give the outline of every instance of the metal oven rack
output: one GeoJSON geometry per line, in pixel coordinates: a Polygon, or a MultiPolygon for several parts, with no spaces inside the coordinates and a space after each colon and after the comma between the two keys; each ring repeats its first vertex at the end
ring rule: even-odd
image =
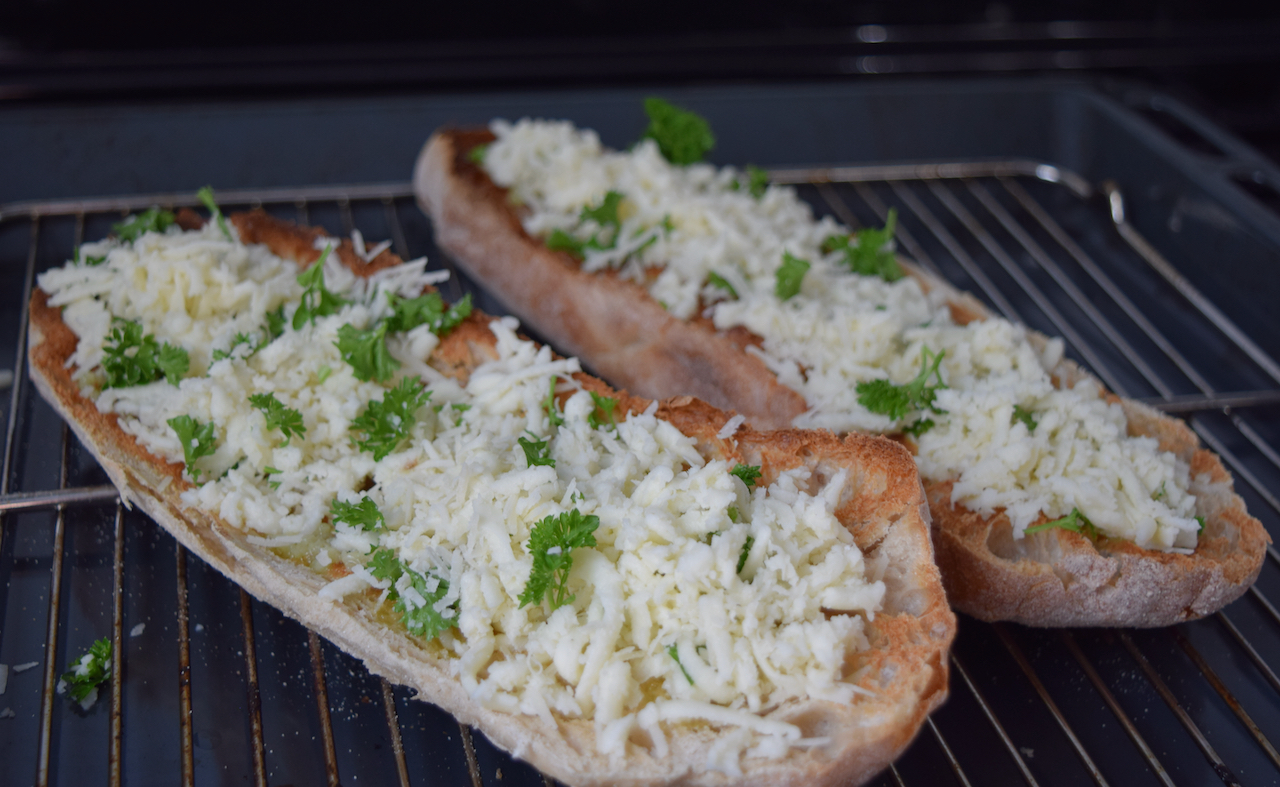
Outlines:
{"type": "MultiPolygon", "coordinates": [[[[8,400],[0,491],[0,661],[11,666],[0,719],[0,782],[8,784],[410,784],[539,785],[548,780],[401,688],[369,675],[358,662],[223,579],[138,512],[124,510],[102,472],[32,389],[24,370],[27,302],[36,272],[63,263],[84,238],[101,237],[129,209],[194,204],[188,194],[14,205],[0,208],[0,360],[18,371],[8,400]],[[92,711],[83,714],[54,692],[60,669],[101,635],[113,639],[115,676],[92,711]]],[[[815,207],[854,227],[881,223],[897,208],[901,252],[981,298],[999,313],[1066,340],[1069,352],[1118,392],[1184,414],[1207,445],[1224,458],[1252,512],[1275,533],[1280,519],[1280,366],[1125,222],[1123,195],[1049,164],[1012,161],[772,171],[774,181],[795,184],[815,207]]],[[[876,785],[1270,784],[1280,782],[1280,610],[1280,554],[1271,549],[1258,584],[1227,611],[1169,629],[1048,631],[963,619],[953,656],[951,698],[876,785]]],[[[225,207],[261,206],[284,217],[393,241],[397,253],[446,265],[405,183],[219,193],[225,207]]],[[[463,276],[453,276],[453,298],[472,290],[487,312],[502,310],[463,276]]]]}

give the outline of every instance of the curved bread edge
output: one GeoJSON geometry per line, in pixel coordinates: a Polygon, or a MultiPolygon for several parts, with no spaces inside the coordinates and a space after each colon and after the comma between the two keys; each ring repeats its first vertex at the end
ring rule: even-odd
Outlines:
{"type": "Polygon", "coordinates": [[[525,232],[505,193],[466,157],[470,149],[493,139],[488,131],[445,131],[434,134],[418,158],[414,176],[415,190],[423,210],[433,218],[437,244],[527,325],[565,353],[583,358],[597,374],[619,387],[651,399],[690,394],[723,409],[735,409],[745,414],[757,429],[789,428],[793,418],[806,408],[802,396],[780,384],[758,358],[744,352],[731,338],[706,326],[674,318],[639,285],[613,276],[584,273],[569,255],[551,250],[525,232]]]}
{"type": "MultiPolygon", "coordinates": [[[[818,700],[788,703],[774,714],[800,726],[807,737],[831,737],[830,745],[793,751],[780,760],[747,760],[741,779],[703,767],[718,735],[706,725],[687,725],[681,735],[669,734],[670,756],[659,759],[640,746],[628,745],[625,757],[605,757],[595,752],[595,730],[590,722],[563,719],[551,730],[539,718],[494,712],[471,699],[443,662],[411,635],[378,622],[363,601],[331,602],[315,595],[327,580],[249,541],[244,533],[203,512],[183,506],[179,495],[190,486],[182,477],[182,467],[151,455],[80,393],[66,364],[77,339],[38,289],[31,302],[30,363],[35,386],[94,452],[126,500],[141,507],[189,549],[260,600],[270,603],[364,661],[371,671],[409,687],[469,725],[479,726],[494,743],[556,778],[573,785],[740,784],[857,784],[870,778],[903,751],[929,712],[946,699],[947,651],[956,629],[932,558],[927,507],[911,458],[902,448],[884,439],[795,432],[771,434],[742,429],[732,442],[715,436],[729,415],[688,397],[661,404],[659,414],[698,440],[701,449],[763,464],[768,479],[780,470],[802,464],[810,468],[817,488],[843,466],[850,474],[837,513],[867,554],[888,556],[886,608],[868,627],[873,648],[856,655],[849,666],[859,685],[873,693],[850,706],[818,700]]],[[[492,353],[493,336],[478,313],[446,338],[431,359],[461,377],[492,353]]],[[[259,236],[235,216],[243,237],[265,241],[287,256],[287,249],[271,241],[274,224],[259,236]]],[[[649,401],[620,394],[627,410],[643,409],[649,401]]],[[[612,391],[602,383],[583,376],[584,385],[605,394],[612,391]]],[[[310,262],[319,254],[303,245],[299,261],[310,262]]]]}
{"type": "MultiPolygon", "coordinates": [[[[447,130],[434,134],[420,155],[414,175],[419,202],[431,217],[440,245],[525,320],[557,344],[571,349],[607,379],[657,398],[690,393],[747,416],[753,424],[784,429],[805,407],[802,397],[777,383],[774,374],[725,333],[709,339],[710,328],[674,319],[639,286],[605,275],[583,273],[571,259],[527,236],[505,193],[465,157],[471,148],[494,138],[485,130],[447,130]],[[704,341],[718,354],[716,367],[690,368],[688,347],[704,341]]],[[[1120,400],[1125,408],[1131,434],[1158,437],[1161,445],[1192,465],[1193,485],[1206,526],[1199,548],[1190,556],[1141,549],[1130,543],[1109,540],[1097,545],[1077,534],[1054,528],[1015,543],[1003,512],[986,518],[950,503],[950,482],[928,485],[937,558],[954,607],[985,620],[1010,620],[1037,626],[1162,626],[1207,615],[1242,595],[1259,573],[1270,538],[1258,520],[1249,516],[1219,458],[1199,447],[1199,441],[1182,422],[1130,401],[1120,400]]],[[[944,291],[958,322],[990,316],[978,299],[913,266],[904,265],[924,288],[944,291]]],[[[1063,383],[1085,374],[1068,360],[1055,372],[1063,383]]]]}

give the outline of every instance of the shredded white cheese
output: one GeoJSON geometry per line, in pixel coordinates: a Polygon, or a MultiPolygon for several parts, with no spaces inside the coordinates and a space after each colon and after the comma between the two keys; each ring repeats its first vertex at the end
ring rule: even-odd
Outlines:
{"type": "Polygon", "coordinates": [[[879,379],[908,384],[921,370],[921,348],[946,352],[941,371],[946,385],[935,404],[946,413],[926,413],[936,424],[918,439],[918,465],[927,480],[956,480],[952,501],[985,515],[1004,508],[1018,537],[1042,515],[1054,520],[1079,509],[1102,533],[1157,550],[1186,552],[1194,549],[1199,527],[1186,464],[1159,450],[1153,439],[1127,437],[1124,415],[1091,385],[1055,390],[1049,373],[1061,358],[1062,342],[1053,341],[1044,358],[1034,351],[1024,329],[999,318],[957,326],[940,294],[926,295],[910,276],[894,282],[849,272],[840,252],[823,252],[824,239],[849,232],[829,218],[817,219],[791,188],[770,186],[758,199],[742,186],[739,171],[702,164],[680,167],[667,163],[649,139],[622,153],[605,149],[593,131],[574,128],[570,123],[526,120],[491,124],[497,140],[486,148],[484,168],[524,206],[524,226],[533,236],[546,237],[558,229],[584,241],[603,229],[582,210],[599,206],[610,191],[620,193],[618,241],[611,249],[584,249],[584,270],[613,269],[641,284],[675,316],[686,320],[701,312],[721,330],[741,325],[763,339],[761,348],[750,347],[784,384],[802,394],[809,408],[795,420],[796,427],[895,433],[908,425],[867,409],[859,400],[857,384],[879,379]],[[785,253],[810,262],[797,295],[782,301],[775,290],[785,253]],[[1032,414],[1035,428],[1013,418],[1015,405],[1032,414]],[[734,290],[711,284],[713,273],[734,290]]]}
{"type": "MultiPolygon", "coordinates": [[[[805,742],[798,727],[767,716],[787,699],[813,697],[848,703],[861,690],[845,680],[846,655],[867,645],[863,626],[882,606],[884,563],[867,561],[833,512],[847,479],[843,472],[812,493],[805,470],[787,471],[766,488],[749,489],[723,460],[706,461],[687,437],[649,410],[601,427],[592,423],[597,404],[571,380],[580,365],[519,337],[513,318],[493,321],[497,358],[474,369],[464,387],[425,363],[438,339],[421,329],[388,339],[402,373],[422,377],[432,393],[405,440],[380,462],[356,446],[351,423],[393,383],[361,382],[334,345],[341,326],[369,327],[385,314],[386,292],[413,295],[438,276],[413,263],[365,282],[332,263],[325,271],[326,287],[351,302],[336,314],[285,332],[255,352],[240,348],[218,361],[212,357],[282,304],[289,318],[301,293],[297,267],[259,247],[245,247],[206,230],[145,235],[132,247],[104,241],[85,252],[108,257],[99,268],[71,264],[40,279],[82,339],[72,362],[98,404],[154,454],[181,463],[184,451],[167,420],[183,414],[214,425],[217,451],[196,461],[202,483],[182,495],[183,503],[215,513],[260,545],[292,550],[330,579],[318,595],[334,602],[361,592],[411,612],[431,604],[436,613],[456,616],[456,626],[439,636],[440,651],[469,694],[488,708],[543,717],[592,719],[602,753],[622,754],[637,724],[661,750],[668,730],[695,721],[734,729],[708,765],[733,773],[742,757],[779,757],[805,742]],[[193,369],[176,387],[166,382],[100,390],[102,345],[113,316],[140,320],[149,334],[188,350],[193,369]],[[533,567],[529,535],[540,520],[574,510],[599,519],[594,546],[574,549],[568,587],[574,601],[552,611],[547,603],[519,603],[533,567]],[[248,397],[266,391],[300,413],[307,432],[285,444],[248,397]],[[385,528],[331,522],[332,502],[358,504],[367,496],[385,517],[385,528]],[[405,574],[393,583],[370,570],[371,553],[387,549],[427,582],[424,591],[405,574]],[[564,395],[563,425],[553,426],[543,403],[555,379],[564,395]],[[546,441],[554,466],[530,465],[520,438],[546,441]]],[[[735,417],[721,431],[728,440],[743,420],[735,417]]]]}

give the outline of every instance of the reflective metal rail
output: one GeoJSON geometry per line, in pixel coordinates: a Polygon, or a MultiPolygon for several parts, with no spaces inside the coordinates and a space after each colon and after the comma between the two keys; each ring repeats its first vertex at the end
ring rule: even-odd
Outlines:
{"type": "MultiPolygon", "coordinates": [[[[266,784],[547,784],[546,779],[403,689],[368,675],[362,665],[221,578],[136,511],[127,510],[104,474],[34,391],[25,372],[26,306],[38,272],[62,263],[86,237],[100,237],[130,209],[197,204],[190,194],[0,205],[0,308],[0,338],[17,373],[9,398],[0,494],[0,663],[38,662],[42,669],[11,673],[0,706],[15,715],[0,721],[0,783],[242,782],[266,784]],[[113,680],[93,710],[83,714],[55,692],[60,668],[103,635],[114,644],[113,680]]],[[[1126,222],[1120,192],[1044,162],[988,161],[774,171],[775,181],[795,184],[814,207],[853,227],[882,223],[896,208],[900,252],[985,301],[995,312],[1066,340],[1068,351],[1113,390],[1170,412],[1190,414],[1189,424],[1232,470],[1251,510],[1273,531],[1280,520],[1280,365],[1126,222]]],[[[952,699],[928,723],[909,751],[876,782],[885,785],[1280,783],[1280,664],[1280,556],[1273,550],[1257,587],[1221,614],[1166,630],[1049,632],[964,619],[952,660],[952,699]]],[[[370,238],[390,237],[396,253],[451,267],[435,247],[406,183],[219,193],[225,207],[262,206],[280,216],[370,238]]],[[[454,270],[450,297],[473,290],[482,309],[497,306],[454,270]]]]}

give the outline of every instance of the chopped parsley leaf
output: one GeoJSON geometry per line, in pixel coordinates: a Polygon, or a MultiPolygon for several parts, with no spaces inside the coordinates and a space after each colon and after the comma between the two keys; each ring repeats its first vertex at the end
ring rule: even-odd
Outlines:
{"type": "Polygon", "coordinates": [[[404,377],[397,386],[388,390],[382,401],[371,401],[363,412],[351,424],[352,431],[364,433],[364,437],[355,441],[361,450],[373,452],[375,461],[379,461],[394,451],[401,441],[407,438],[416,420],[416,411],[429,400],[432,391],[418,385],[415,379],[404,377]]]}
{"type": "Polygon", "coordinates": [[[676,644],[673,644],[667,648],[668,655],[676,662],[690,686],[695,684],[693,679],[680,660],[678,654],[678,649],[676,644]]]}
{"type": "Polygon", "coordinates": [[[525,454],[529,466],[548,466],[554,468],[556,464],[555,460],[550,456],[549,439],[539,439],[530,432],[532,439],[523,437],[518,438],[518,442],[525,454]]]}
{"type": "Polygon", "coordinates": [[[1011,425],[1021,421],[1027,428],[1029,432],[1034,432],[1037,425],[1037,421],[1032,411],[1019,405],[1015,404],[1011,417],[1011,425]]]}
{"type": "Polygon", "coordinates": [[[658,97],[648,97],[643,104],[650,122],[643,137],[654,139],[662,155],[670,162],[677,165],[688,165],[702,160],[707,152],[715,147],[715,138],[707,121],[696,113],[682,109],[658,97]]]}
{"type": "Polygon", "coordinates": [[[735,506],[731,506],[727,508],[726,512],[731,522],[736,523],[740,521],[740,512],[735,506]]]}
{"type": "Polygon", "coordinates": [[[250,395],[249,401],[257,409],[263,413],[266,419],[266,429],[279,428],[285,439],[280,447],[287,446],[294,436],[303,437],[307,430],[304,424],[302,415],[298,410],[287,407],[277,399],[274,393],[269,392],[250,395]]]}
{"type": "Polygon", "coordinates": [[[708,273],[708,284],[723,290],[727,292],[734,300],[738,299],[739,295],[731,283],[718,274],[713,271],[708,273]]]}
{"type": "Polygon", "coordinates": [[[548,516],[534,526],[526,546],[533,559],[529,580],[519,598],[521,608],[530,603],[540,603],[545,596],[553,611],[575,600],[575,595],[568,593],[568,582],[572,561],[572,549],[584,547],[594,547],[597,543],[593,534],[599,525],[599,518],[593,515],[582,515],[576,508],[558,515],[548,516]]]}
{"type": "Polygon", "coordinates": [[[894,255],[891,245],[896,226],[897,215],[896,209],[890,208],[885,226],[881,229],[863,229],[854,236],[830,236],[823,242],[823,250],[827,252],[843,251],[845,265],[854,273],[869,276],[878,276],[887,281],[892,282],[903,278],[904,274],[894,255]]]}
{"type": "Polygon", "coordinates": [[[1199,527],[1197,533],[1202,534],[1205,528],[1206,524],[1205,517],[1198,515],[1193,518],[1198,522],[1199,527]]]}
{"type": "Polygon", "coordinates": [[[809,262],[784,252],[782,265],[777,269],[776,274],[775,294],[781,300],[785,301],[799,293],[803,279],[810,267],[809,262]]]}
{"type": "Polygon", "coordinates": [[[592,208],[584,207],[580,214],[580,221],[592,220],[602,227],[612,227],[616,230],[620,225],[618,212],[623,196],[620,192],[610,190],[606,194],[599,205],[592,208]]]}
{"type": "Polygon", "coordinates": [[[326,289],[324,277],[324,266],[332,250],[332,245],[326,247],[318,259],[305,271],[297,276],[297,281],[304,289],[300,304],[293,316],[292,323],[293,330],[299,330],[308,322],[314,324],[315,318],[336,314],[348,301],[326,289]]]}
{"type": "Polygon", "coordinates": [[[327,365],[322,365],[317,371],[317,379],[318,383],[323,384],[329,377],[332,373],[332,368],[327,365]]]}
{"type": "Polygon", "coordinates": [[[590,392],[595,408],[588,414],[588,425],[594,429],[598,429],[607,427],[616,429],[616,424],[614,411],[618,404],[616,399],[590,392]]]}
{"type": "MultiPolygon", "coordinates": [[[[263,468],[263,472],[268,477],[272,475],[282,473],[279,469],[269,466],[263,468]]],[[[271,489],[277,489],[281,486],[281,481],[268,480],[268,484],[271,489]]]]}
{"type": "Polygon", "coordinates": [[[564,251],[579,259],[583,257],[585,242],[578,239],[561,229],[556,228],[545,241],[546,246],[553,251],[564,251]]]}
{"type": "Polygon", "coordinates": [[[394,585],[399,579],[403,573],[403,567],[391,548],[381,548],[374,552],[367,566],[371,574],[377,579],[390,581],[394,585]]]}
{"type": "Polygon", "coordinates": [[[434,606],[448,593],[449,583],[442,578],[436,578],[435,590],[428,590],[428,577],[414,571],[403,564],[391,549],[384,548],[376,550],[366,567],[375,578],[390,581],[392,585],[388,592],[390,597],[395,599],[394,610],[402,615],[402,621],[411,634],[433,639],[456,625],[457,615],[456,603],[444,612],[437,611],[434,606]],[[409,575],[411,588],[426,602],[421,606],[411,606],[395,588],[404,575],[409,575]]]}
{"type": "Polygon", "coordinates": [[[1082,534],[1094,542],[1100,537],[1096,528],[1077,508],[1073,508],[1069,515],[1026,528],[1026,533],[1030,534],[1053,528],[1058,528],[1082,534]]]}
{"type": "Polygon", "coordinates": [[[1167,493],[1166,488],[1166,482],[1163,480],[1158,490],[1152,494],[1151,500],[1159,500],[1165,497],[1167,493]]]}
{"type": "Polygon", "coordinates": [[[749,192],[754,198],[759,199],[765,194],[769,184],[769,175],[767,171],[754,165],[747,165],[746,170],[749,178],[747,186],[749,192]]]}
{"type": "Polygon", "coordinates": [[[456,304],[446,307],[439,293],[432,291],[412,299],[404,298],[394,294],[389,294],[388,298],[394,314],[386,319],[389,332],[405,332],[424,324],[429,325],[431,332],[443,338],[471,314],[472,308],[471,293],[466,294],[456,304]]]}
{"type": "Polygon", "coordinates": [[[151,334],[144,334],[142,325],[137,322],[114,318],[112,329],[104,346],[103,370],[107,378],[104,388],[118,388],[138,386],[154,382],[162,376],[175,387],[189,369],[189,357],[187,351],[166,342],[162,345],[151,334]]]}
{"type": "Polygon", "coordinates": [[[211,187],[207,185],[198,190],[197,197],[210,213],[212,218],[216,221],[221,231],[227,240],[234,240],[226,221],[220,209],[215,201],[213,191],[211,187]]]}
{"type": "Polygon", "coordinates": [[[543,407],[547,414],[551,425],[555,427],[563,426],[564,420],[557,405],[556,394],[557,377],[552,376],[550,382],[549,390],[547,396],[543,401],[543,407]]]}
{"type": "MultiPolygon", "coordinates": [[[[241,345],[253,345],[253,337],[240,331],[234,338],[230,346],[227,350],[215,349],[212,354],[212,359],[215,361],[232,358],[235,348],[241,345]]],[[[261,345],[254,347],[251,353],[256,351],[261,345]]]]}
{"type": "Polygon", "coordinates": [[[385,518],[383,514],[371,498],[365,495],[358,504],[344,502],[335,498],[331,503],[330,512],[331,519],[335,524],[340,522],[360,527],[364,531],[370,531],[380,528],[385,528],[385,518]]]}
{"type": "Polygon", "coordinates": [[[602,250],[611,249],[616,246],[621,223],[618,214],[618,210],[624,195],[612,190],[606,193],[600,204],[593,207],[583,207],[579,216],[579,222],[593,221],[600,227],[589,239],[582,240],[572,234],[561,229],[554,229],[545,242],[549,250],[564,251],[579,259],[583,258],[586,250],[602,250]]]}
{"type": "Polygon", "coordinates": [[[927,418],[922,418],[901,429],[902,433],[913,436],[917,438],[932,428],[936,425],[933,419],[927,418]]]}
{"type": "Polygon", "coordinates": [[[98,686],[110,679],[112,648],[110,640],[105,637],[95,641],[84,656],[69,663],[67,670],[61,677],[61,681],[65,683],[65,690],[70,699],[76,702],[82,702],[97,690],[98,686]]]}
{"type": "Polygon", "coordinates": [[[83,264],[91,267],[95,267],[104,263],[108,259],[106,255],[91,257],[82,257],[82,248],[77,248],[75,252],[74,262],[77,264],[83,264]]]}
{"type": "Polygon", "coordinates": [[[124,222],[113,224],[112,231],[121,241],[132,243],[147,232],[163,233],[175,223],[175,215],[170,211],[161,209],[157,207],[153,207],[140,214],[136,215],[124,222]]]}
{"type": "Polygon", "coordinates": [[[187,414],[168,419],[167,423],[177,435],[182,445],[186,468],[194,480],[198,481],[200,470],[194,466],[195,461],[204,456],[212,455],[216,449],[216,444],[213,421],[203,424],[187,414]]]}
{"type": "Polygon", "coordinates": [[[750,489],[757,484],[762,475],[762,471],[760,466],[750,466],[743,464],[738,464],[730,470],[730,474],[739,478],[750,489]]]}
{"type": "Polygon", "coordinates": [[[740,575],[744,568],[748,559],[751,550],[754,544],[754,538],[748,534],[745,540],[740,552],[737,564],[736,572],[740,575]]]}
{"type": "Polygon", "coordinates": [[[338,330],[338,339],[334,344],[339,350],[343,358],[352,368],[356,378],[362,381],[386,382],[401,364],[390,355],[385,340],[389,325],[387,321],[380,321],[373,329],[361,330],[349,324],[345,324],[338,330]]]}
{"type": "Polygon", "coordinates": [[[472,163],[478,165],[483,165],[489,147],[489,143],[476,145],[467,152],[467,159],[472,163]]]}
{"type": "Polygon", "coordinates": [[[935,355],[926,346],[922,351],[922,369],[915,379],[905,385],[897,385],[885,379],[881,379],[859,383],[856,387],[858,402],[871,412],[886,415],[895,421],[899,420],[912,410],[930,410],[936,413],[945,412],[934,406],[937,391],[946,387],[941,378],[939,366],[945,354],[945,349],[935,355]],[[937,383],[931,387],[927,384],[930,376],[936,376],[937,383]]]}
{"type": "Polygon", "coordinates": [[[265,328],[266,334],[266,338],[260,347],[270,343],[283,334],[285,325],[284,308],[283,304],[275,310],[266,314],[266,323],[265,328]]]}

